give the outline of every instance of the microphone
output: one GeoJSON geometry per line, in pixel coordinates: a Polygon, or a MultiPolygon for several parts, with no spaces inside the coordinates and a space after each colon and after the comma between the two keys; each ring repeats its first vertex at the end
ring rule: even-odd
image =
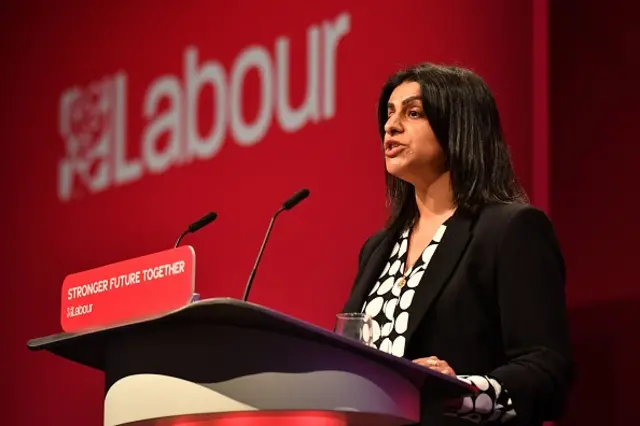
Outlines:
{"type": "Polygon", "coordinates": [[[281,209],[288,210],[292,209],[294,207],[303,200],[308,197],[310,193],[308,189],[302,189],[296,193],[283,203],[281,209]]]}
{"type": "Polygon", "coordinates": [[[283,203],[282,205],[271,218],[267,231],[259,251],[254,265],[245,288],[242,300],[247,301],[252,284],[264,251],[267,242],[269,238],[276,219],[284,210],[290,210],[310,195],[309,189],[302,189],[296,193],[283,203]]]}
{"type": "Polygon", "coordinates": [[[189,225],[186,230],[182,232],[175,243],[174,248],[178,247],[183,237],[190,233],[194,233],[213,222],[217,217],[217,213],[213,212],[210,212],[198,220],[189,225]]]}

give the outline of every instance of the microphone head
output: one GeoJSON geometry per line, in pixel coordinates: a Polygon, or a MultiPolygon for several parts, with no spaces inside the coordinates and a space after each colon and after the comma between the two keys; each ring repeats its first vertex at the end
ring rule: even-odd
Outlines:
{"type": "Polygon", "coordinates": [[[209,212],[204,216],[197,221],[188,226],[188,231],[192,233],[195,232],[214,221],[217,217],[217,213],[213,212],[209,212]]]}
{"type": "Polygon", "coordinates": [[[294,207],[303,200],[308,197],[310,193],[308,189],[302,189],[296,193],[283,203],[282,207],[286,210],[289,210],[294,207]]]}

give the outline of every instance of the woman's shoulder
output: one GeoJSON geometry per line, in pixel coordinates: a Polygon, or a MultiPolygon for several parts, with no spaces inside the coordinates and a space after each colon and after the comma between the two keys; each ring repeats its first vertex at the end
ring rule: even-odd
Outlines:
{"type": "Polygon", "coordinates": [[[476,234],[487,234],[499,239],[508,232],[513,232],[520,233],[525,230],[529,233],[537,231],[553,231],[553,226],[547,214],[541,209],[531,204],[519,202],[511,203],[498,203],[487,205],[478,212],[475,227],[476,234]]]}
{"type": "Polygon", "coordinates": [[[386,228],[381,228],[366,238],[364,243],[361,248],[362,252],[370,251],[374,249],[385,240],[390,237],[390,231],[386,228]]]}
{"type": "Polygon", "coordinates": [[[498,225],[506,226],[516,221],[540,220],[547,221],[549,220],[545,212],[539,208],[527,203],[517,202],[509,203],[495,203],[487,205],[478,212],[478,223],[482,222],[489,223],[493,222],[498,225]]]}

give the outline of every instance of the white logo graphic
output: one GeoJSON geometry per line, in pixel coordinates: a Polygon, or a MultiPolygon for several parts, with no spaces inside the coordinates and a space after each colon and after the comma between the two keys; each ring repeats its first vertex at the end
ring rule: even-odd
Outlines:
{"type": "Polygon", "coordinates": [[[62,202],[81,195],[83,191],[92,194],[139,180],[146,175],[163,173],[174,166],[210,159],[216,155],[229,134],[239,146],[252,146],[262,140],[275,120],[281,129],[289,133],[296,132],[309,123],[316,123],[334,118],[336,110],[336,89],[337,49],[340,42],[350,31],[350,14],[342,13],[334,19],[307,28],[306,94],[301,105],[292,108],[290,97],[290,38],[283,36],[276,38],[273,55],[265,46],[253,45],[240,51],[228,72],[218,61],[199,58],[198,48],[189,46],[183,54],[183,76],[162,75],[148,85],[141,108],[132,109],[132,113],[141,110],[144,126],[138,141],[138,157],[128,156],[127,106],[127,74],[121,72],[84,87],[71,87],[61,95],[59,109],[59,130],[66,146],[66,156],[60,161],[58,177],[58,197],[62,202]],[[243,94],[245,77],[254,69],[261,80],[257,116],[248,122],[243,113],[243,94]],[[213,115],[210,128],[204,135],[199,130],[199,94],[206,86],[213,90],[213,115]]]}

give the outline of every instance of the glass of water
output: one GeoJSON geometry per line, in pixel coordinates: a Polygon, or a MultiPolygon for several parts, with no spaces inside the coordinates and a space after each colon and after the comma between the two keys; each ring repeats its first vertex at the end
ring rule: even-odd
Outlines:
{"type": "Polygon", "coordinates": [[[336,319],[335,332],[341,335],[361,342],[370,346],[372,343],[372,319],[370,315],[363,313],[341,313],[336,315],[336,319]]]}

